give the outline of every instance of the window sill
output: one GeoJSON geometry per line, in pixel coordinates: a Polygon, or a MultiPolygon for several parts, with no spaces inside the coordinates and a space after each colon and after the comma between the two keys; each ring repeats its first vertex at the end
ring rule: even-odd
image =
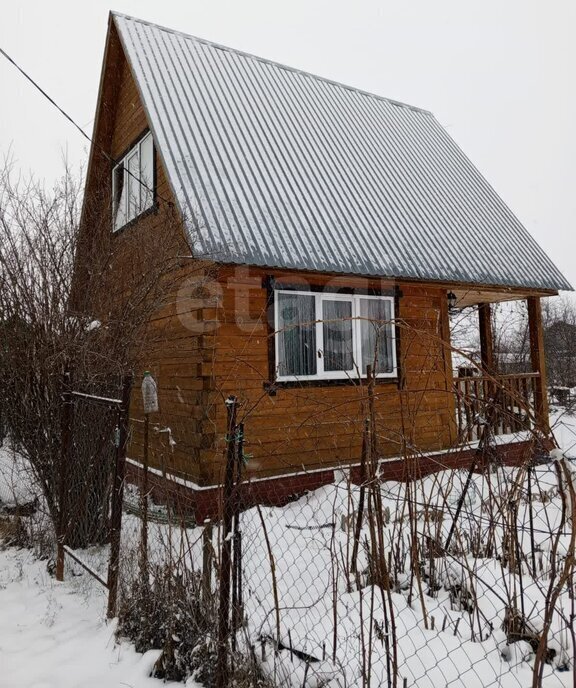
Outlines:
{"type": "Polygon", "coordinates": [[[151,206],[129,221],[117,229],[113,228],[112,231],[112,235],[117,235],[121,233],[135,225],[140,221],[146,217],[153,214],[157,214],[159,207],[158,202],[154,202],[151,206]]]}

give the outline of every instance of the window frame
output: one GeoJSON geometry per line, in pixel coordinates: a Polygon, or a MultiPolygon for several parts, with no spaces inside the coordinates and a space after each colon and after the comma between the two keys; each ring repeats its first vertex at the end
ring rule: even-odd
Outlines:
{"type": "Polygon", "coordinates": [[[294,289],[274,288],[273,293],[274,319],[274,361],[275,383],[294,382],[350,381],[368,378],[367,374],[362,372],[362,339],[361,324],[364,319],[360,314],[360,303],[362,299],[388,301],[390,305],[391,319],[391,330],[390,343],[392,363],[392,370],[388,372],[380,372],[375,375],[376,379],[398,379],[396,329],[394,324],[396,307],[395,297],[390,295],[328,292],[294,289]],[[278,294],[285,294],[307,296],[315,296],[315,316],[316,350],[317,372],[313,375],[279,375],[280,345],[279,313],[278,294]],[[322,302],[335,300],[347,302],[352,304],[352,331],[353,343],[352,348],[354,364],[352,370],[344,371],[324,371],[325,355],[318,356],[319,351],[324,352],[323,311],[322,302]]]}
{"type": "MultiPolygon", "coordinates": [[[[111,208],[112,232],[116,233],[131,225],[143,216],[153,211],[156,207],[156,150],[152,132],[147,129],[129,146],[112,167],[111,184],[112,203],[111,208]],[[139,174],[141,175],[142,165],[142,145],[150,138],[152,145],[152,173],[151,200],[148,206],[139,210],[134,216],[130,217],[128,212],[130,205],[128,194],[129,185],[129,176],[127,170],[130,159],[137,153],[139,174]],[[120,168],[122,169],[122,189],[121,194],[126,190],[124,201],[124,222],[116,227],[116,219],[119,205],[116,200],[117,174],[120,168]]],[[[143,187],[138,181],[139,199],[139,206],[142,207],[143,187]]]]}

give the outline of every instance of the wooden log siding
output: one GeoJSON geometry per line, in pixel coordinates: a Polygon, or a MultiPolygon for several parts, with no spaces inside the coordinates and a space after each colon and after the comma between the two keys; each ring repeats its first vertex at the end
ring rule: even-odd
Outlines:
{"type": "MultiPolygon", "coordinates": [[[[141,460],[143,445],[142,423],[143,417],[140,383],[142,371],[149,368],[159,385],[160,412],[151,416],[150,466],[163,472],[184,476],[197,483],[205,482],[213,471],[204,471],[200,461],[200,451],[214,445],[215,435],[207,414],[212,371],[213,340],[189,329],[187,317],[202,321],[212,315],[189,289],[180,290],[177,286],[149,323],[152,336],[148,349],[143,353],[137,370],[131,405],[132,429],[128,457],[137,461],[141,460]],[[170,428],[171,434],[157,431],[170,428]],[[170,436],[176,444],[170,444],[170,436]]],[[[111,163],[95,148],[92,173],[88,181],[87,194],[96,194],[98,212],[91,213],[83,230],[92,242],[112,243],[113,255],[108,274],[99,286],[103,295],[122,301],[130,292],[130,280],[135,271],[146,269],[146,256],[133,256],[139,242],[161,234],[167,223],[173,221],[173,195],[159,156],[155,155],[157,210],[118,232],[112,233],[110,214],[111,200],[111,163]]],[[[113,40],[110,47],[104,91],[96,128],[96,141],[114,160],[124,154],[149,126],[134,80],[117,40],[113,40]]],[[[179,270],[171,276],[181,285],[210,272],[199,270],[197,262],[184,260],[179,270]]],[[[190,249],[182,233],[179,245],[175,246],[176,255],[190,255],[190,249]]],[[[101,313],[101,320],[106,321],[106,313],[101,313]]]]}
{"type": "MultiPolygon", "coordinates": [[[[274,335],[268,324],[268,293],[264,285],[269,271],[255,268],[238,270],[222,267],[218,279],[222,296],[218,314],[219,325],[214,340],[209,416],[215,424],[217,442],[214,448],[200,451],[202,465],[215,467],[210,481],[218,482],[223,453],[226,416],[222,400],[229,394],[235,394],[243,403],[239,414],[247,413],[245,424],[247,450],[252,456],[247,469],[247,476],[263,477],[304,469],[317,469],[333,464],[357,462],[360,456],[362,425],[366,410],[366,388],[360,384],[277,387],[273,396],[266,392],[266,383],[270,383],[270,339],[274,335]]],[[[402,453],[404,438],[422,451],[433,451],[450,446],[454,430],[454,404],[451,366],[442,339],[448,330],[445,289],[401,283],[397,308],[399,348],[399,379],[379,381],[376,390],[380,450],[383,456],[396,456],[402,453]]],[[[279,273],[273,275],[283,283],[308,284],[315,288],[324,286],[366,289],[393,289],[397,285],[351,278],[347,279],[305,274],[279,273]]]]}

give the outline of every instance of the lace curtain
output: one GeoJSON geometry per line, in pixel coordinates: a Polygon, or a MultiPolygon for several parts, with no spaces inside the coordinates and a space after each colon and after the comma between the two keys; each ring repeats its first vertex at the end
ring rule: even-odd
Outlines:
{"type": "Polygon", "coordinates": [[[362,374],[366,373],[367,365],[372,365],[375,374],[392,372],[393,368],[391,310],[391,302],[378,299],[360,299],[362,367],[362,374]]]}
{"type": "Polygon", "coordinates": [[[300,295],[285,293],[278,293],[277,297],[278,319],[278,375],[283,376],[293,376],[315,375],[317,371],[317,364],[315,295],[300,295]]]}
{"type": "Polygon", "coordinates": [[[324,357],[324,371],[352,371],[354,367],[353,352],[353,336],[352,305],[351,301],[327,300],[322,300],[322,306],[324,357]]]}

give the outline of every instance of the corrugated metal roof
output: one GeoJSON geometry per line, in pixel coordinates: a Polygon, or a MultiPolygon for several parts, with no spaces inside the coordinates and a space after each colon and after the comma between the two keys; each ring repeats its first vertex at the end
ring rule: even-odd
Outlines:
{"type": "Polygon", "coordinates": [[[196,252],[222,262],[315,271],[568,290],[570,285],[508,208],[430,113],[240,52],[115,13],[114,20],[138,85],[155,139],[180,208],[186,217],[197,217],[202,228],[191,231],[196,252]]]}

